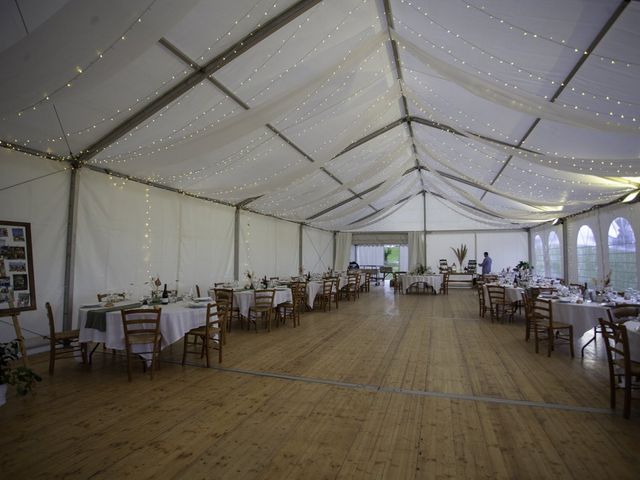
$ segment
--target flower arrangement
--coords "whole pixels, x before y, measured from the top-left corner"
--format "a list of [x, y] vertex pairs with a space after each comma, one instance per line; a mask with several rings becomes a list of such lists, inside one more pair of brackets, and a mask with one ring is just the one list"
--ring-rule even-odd
[[522, 270], [530, 270], [533, 268], [528, 261], [521, 260], [514, 268], [514, 271], [518, 271], [518, 272]]
[[453, 251], [458, 261], [460, 266], [462, 266], [468, 252], [468, 247], [464, 244], [460, 244], [462, 245], [458, 248], [450, 247]]
[[418, 264], [418, 265], [411, 273], [415, 275], [424, 275], [426, 271], [426, 269], [422, 264]]
[[15, 385], [18, 395], [25, 395], [31, 392], [36, 382], [42, 381], [42, 378], [30, 369], [24, 366], [12, 367], [12, 363], [18, 359], [19, 345], [17, 339], [7, 343], [0, 343], [0, 384]]

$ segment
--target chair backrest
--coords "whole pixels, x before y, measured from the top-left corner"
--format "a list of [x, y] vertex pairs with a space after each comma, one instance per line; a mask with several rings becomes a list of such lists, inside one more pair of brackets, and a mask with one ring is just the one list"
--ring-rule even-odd
[[349, 290], [354, 290], [358, 288], [358, 275], [348, 275], [348, 281], [347, 286]]
[[123, 293], [98, 293], [97, 296], [98, 302], [101, 302], [110, 296], [115, 297], [119, 300], [124, 300], [126, 297], [126, 293], [122, 292]]
[[631, 362], [629, 350], [629, 343], [627, 330], [624, 324], [615, 322], [608, 319], [599, 318], [602, 334], [605, 341], [606, 350], [610, 373], [613, 374], [614, 365], [623, 365], [625, 372], [631, 372]]
[[198, 284], [195, 285], [196, 291], [196, 295], [198, 298], [202, 296], [201, 295], [200, 288]]
[[584, 286], [583, 284], [571, 283], [569, 285], [570, 289], [572, 287], [577, 288], [579, 289], [581, 294], [584, 294]]
[[473, 259], [471, 260], [469, 260], [467, 266], [468, 269], [476, 269], [477, 267], [477, 260]]
[[542, 299], [538, 298], [532, 301], [532, 306], [530, 312], [532, 316], [531, 319], [536, 322], [547, 323], [551, 328], [553, 324], [552, 303], [552, 299]]
[[336, 285], [336, 279], [334, 278], [328, 278], [323, 280], [323, 295], [326, 296], [330, 296], [334, 288], [334, 285]]
[[54, 340], [55, 340], [56, 334], [54, 317], [53, 315], [52, 308], [49, 302], [46, 302], [45, 306], [46, 308], [48, 320], [50, 334], [50, 338]]
[[[161, 308], [144, 309], [140, 308], [123, 310], [121, 312], [126, 345], [130, 345], [134, 343], [152, 343], [156, 345], [159, 339], [160, 331]], [[148, 340], [151, 336], [154, 340]], [[142, 340], [140, 341], [135, 337], [138, 337]]]
[[304, 296], [306, 292], [306, 282], [296, 281], [298, 282], [291, 282], [291, 286], [293, 301], [294, 308], [297, 308], [304, 303]]
[[525, 318], [530, 321], [533, 320], [533, 299], [530, 292], [525, 289], [522, 293], [522, 298], [525, 311]]
[[498, 303], [504, 303], [505, 299], [505, 287], [498, 285], [486, 285], [487, 293], [488, 298], [489, 296], [489, 301], [491, 305]]
[[228, 282], [215, 282], [214, 284], [214, 288], [222, 286], [223, 286]]
[[207, 304], [206, 321], [205, 327], [208, 337], [214, 334], [220, 332], [220, 325], [225, 323], [227, 317], [229, 313], [229, 310], [225, 308], [223, 304], [217, 302]]
[[275, 289], [263, 289], [261, 290], [254, 290], [254, 305], [257, 310], [267, 310], [273, 308], [273, 303], [275, 295]]
[[216, 303], [220, 302], [228, 306], [229, 310], [232, 311], [234, 307], [234, 297], [232, 289], [218, 288], [214, 288], [214, 294]]
[[609, 320], [615, 323], [620, 323], [621, 320], [630, 319], [636, 319], [640, 314], [640, 305], [636, 304], [621, 304], [623, 305], [618, 305], [607, 310]]

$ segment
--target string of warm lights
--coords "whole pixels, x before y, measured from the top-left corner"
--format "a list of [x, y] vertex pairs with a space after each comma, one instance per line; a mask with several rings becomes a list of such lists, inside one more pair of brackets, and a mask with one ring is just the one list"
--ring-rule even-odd
[[[513, 61], [505, 59], [484, 49], [478, 45], [465, 39], [463, 35], [454, 32], [438, 22], [431, 22], [469, 47], [473, 54], [470, 58], [476, 58], [488, 60], [501, 66], [510, 67], [513, 72], [523, 76], [523, 83], [513, 84], [499, 77], [498, 71], [489, 71], [475, 65], [469, 60], [462, 59], [452, 53], [451, 45], [437, 44], [431, 41], [423, 34], [415, 30], [400, 19], [396, 19], [396, 23], [431, 48], [436, 49], [453, 59], [454, 63], [465, 65], [476, 73], [493, 81], [500, 85], [533, 94], [538, 92], [529, 90], [523, 87], [524, 82], [539, 81], [556, 89], [565, 84], [559, 79], [547, 79], [544, 74], [533, 72]], [[618, 106], [639, 107], [640, 103], [617, 99], [609, 95], [601, 95], [583, 88], [568, 87], [568, 91], [574, 92], [582, 97], [594, 100], [601, 100]], [[575, 107], [594, 112], [589, 105], [580, 106], [565, 102], [570, 107]], [[625, 113], [618, 113], [610, 116], [625, 118]], [[599, 111], [599, 115], [609, 115], [610, 112]], [[550, 95], [541, 95], [545, 99], [549, 99]], [[481, 54], [477, 57], [476, 52]]]
[[21, 117], [25, 111], [36, 110], [41, 105], [49, 101], [61, 91], [72, 86], [74, 81], [108, 54], [118, 45], [126, 40], [127, 36], [138, 24], [142, 23], [143, 18], [152, 8], [157, 0], [153, 0], [134, 21], [132, 21], [124, 31], [109, 45], [103, 50], [97, 52], [95, 57], [82, 66], [78, 65], [63, 84], [57, 87], [54, 87], [52, 91], [46, 93], [38, 100], [22, 108], [17, 111], [17, 116]]
[[[624, 59], [608, 56], [600, 55], [594, 52], [591, 52], [585, 49], [570, 45], [565, 39], [556, 39], [551, 36], [546, 36], [521, 27], [502, 18], [488, 11], [484, 5], [479, 7], [464, 0], [461, 0], [465, 5], [467, 9], [473, 9], [481, 13], [496, 23], [504, 29], [518, 32], [524, 38], [534, 41], [547, 41], [564, 48], [579, 56], [588, 55], [601, 61], [611, 65], [618, 65], [625, 68], [638, 67], [640, 64]], [[405, 0], [401, 0], [403, 3]]]

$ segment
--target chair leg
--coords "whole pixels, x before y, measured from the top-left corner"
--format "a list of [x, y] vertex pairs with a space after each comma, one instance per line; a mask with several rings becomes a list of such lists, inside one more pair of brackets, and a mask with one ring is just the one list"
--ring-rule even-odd
[[623, 415], [625, 419], [629, 419], [630, 417], [631, 404], [632, 382], [631, 376], [629, 372], [625, 372], [624, 381], [625, 381], [624, 390], [624, 400]]
[[573, 358], [575, 357], [574, 352], [574, 339], [573, 332], [573, 328], [572, 324], [569, 328], [569, 340], [571, 356]]
[[548, 342], [548, 357], [550, 357], [552, 349], [553, 351], [554, 349], [554, 333], [552, 329], [551, 328], [547, 328]]
[[131, 361], [131, 355], [130, 348], [127, 344], [126, 353], [127, 359], [127, 363], [128, 381], [131, 382], [132, 380]]
[[188, 341], [188, 334], [185, 334], [183, 343], [183, 347], [182, 366], [186, 365], [185, 364], [187, 351]]
[[50, 344], [50, 348], [49, 369], [49, 374], [52, 375], [54, 374], [55, 362], [55, 356], [56, 344], [55, 340], [51, 339]]

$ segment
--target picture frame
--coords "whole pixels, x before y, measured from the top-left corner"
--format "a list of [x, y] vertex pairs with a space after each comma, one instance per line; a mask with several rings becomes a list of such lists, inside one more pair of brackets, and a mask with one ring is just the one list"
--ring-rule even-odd
[[[22, 311], [37, 310], [33, 262], [32, 241], [30, 223], [0, 220], [0, 316]], [[9, 303], [10, 297], [12, 297], [14, 308], [10, 308]]]

